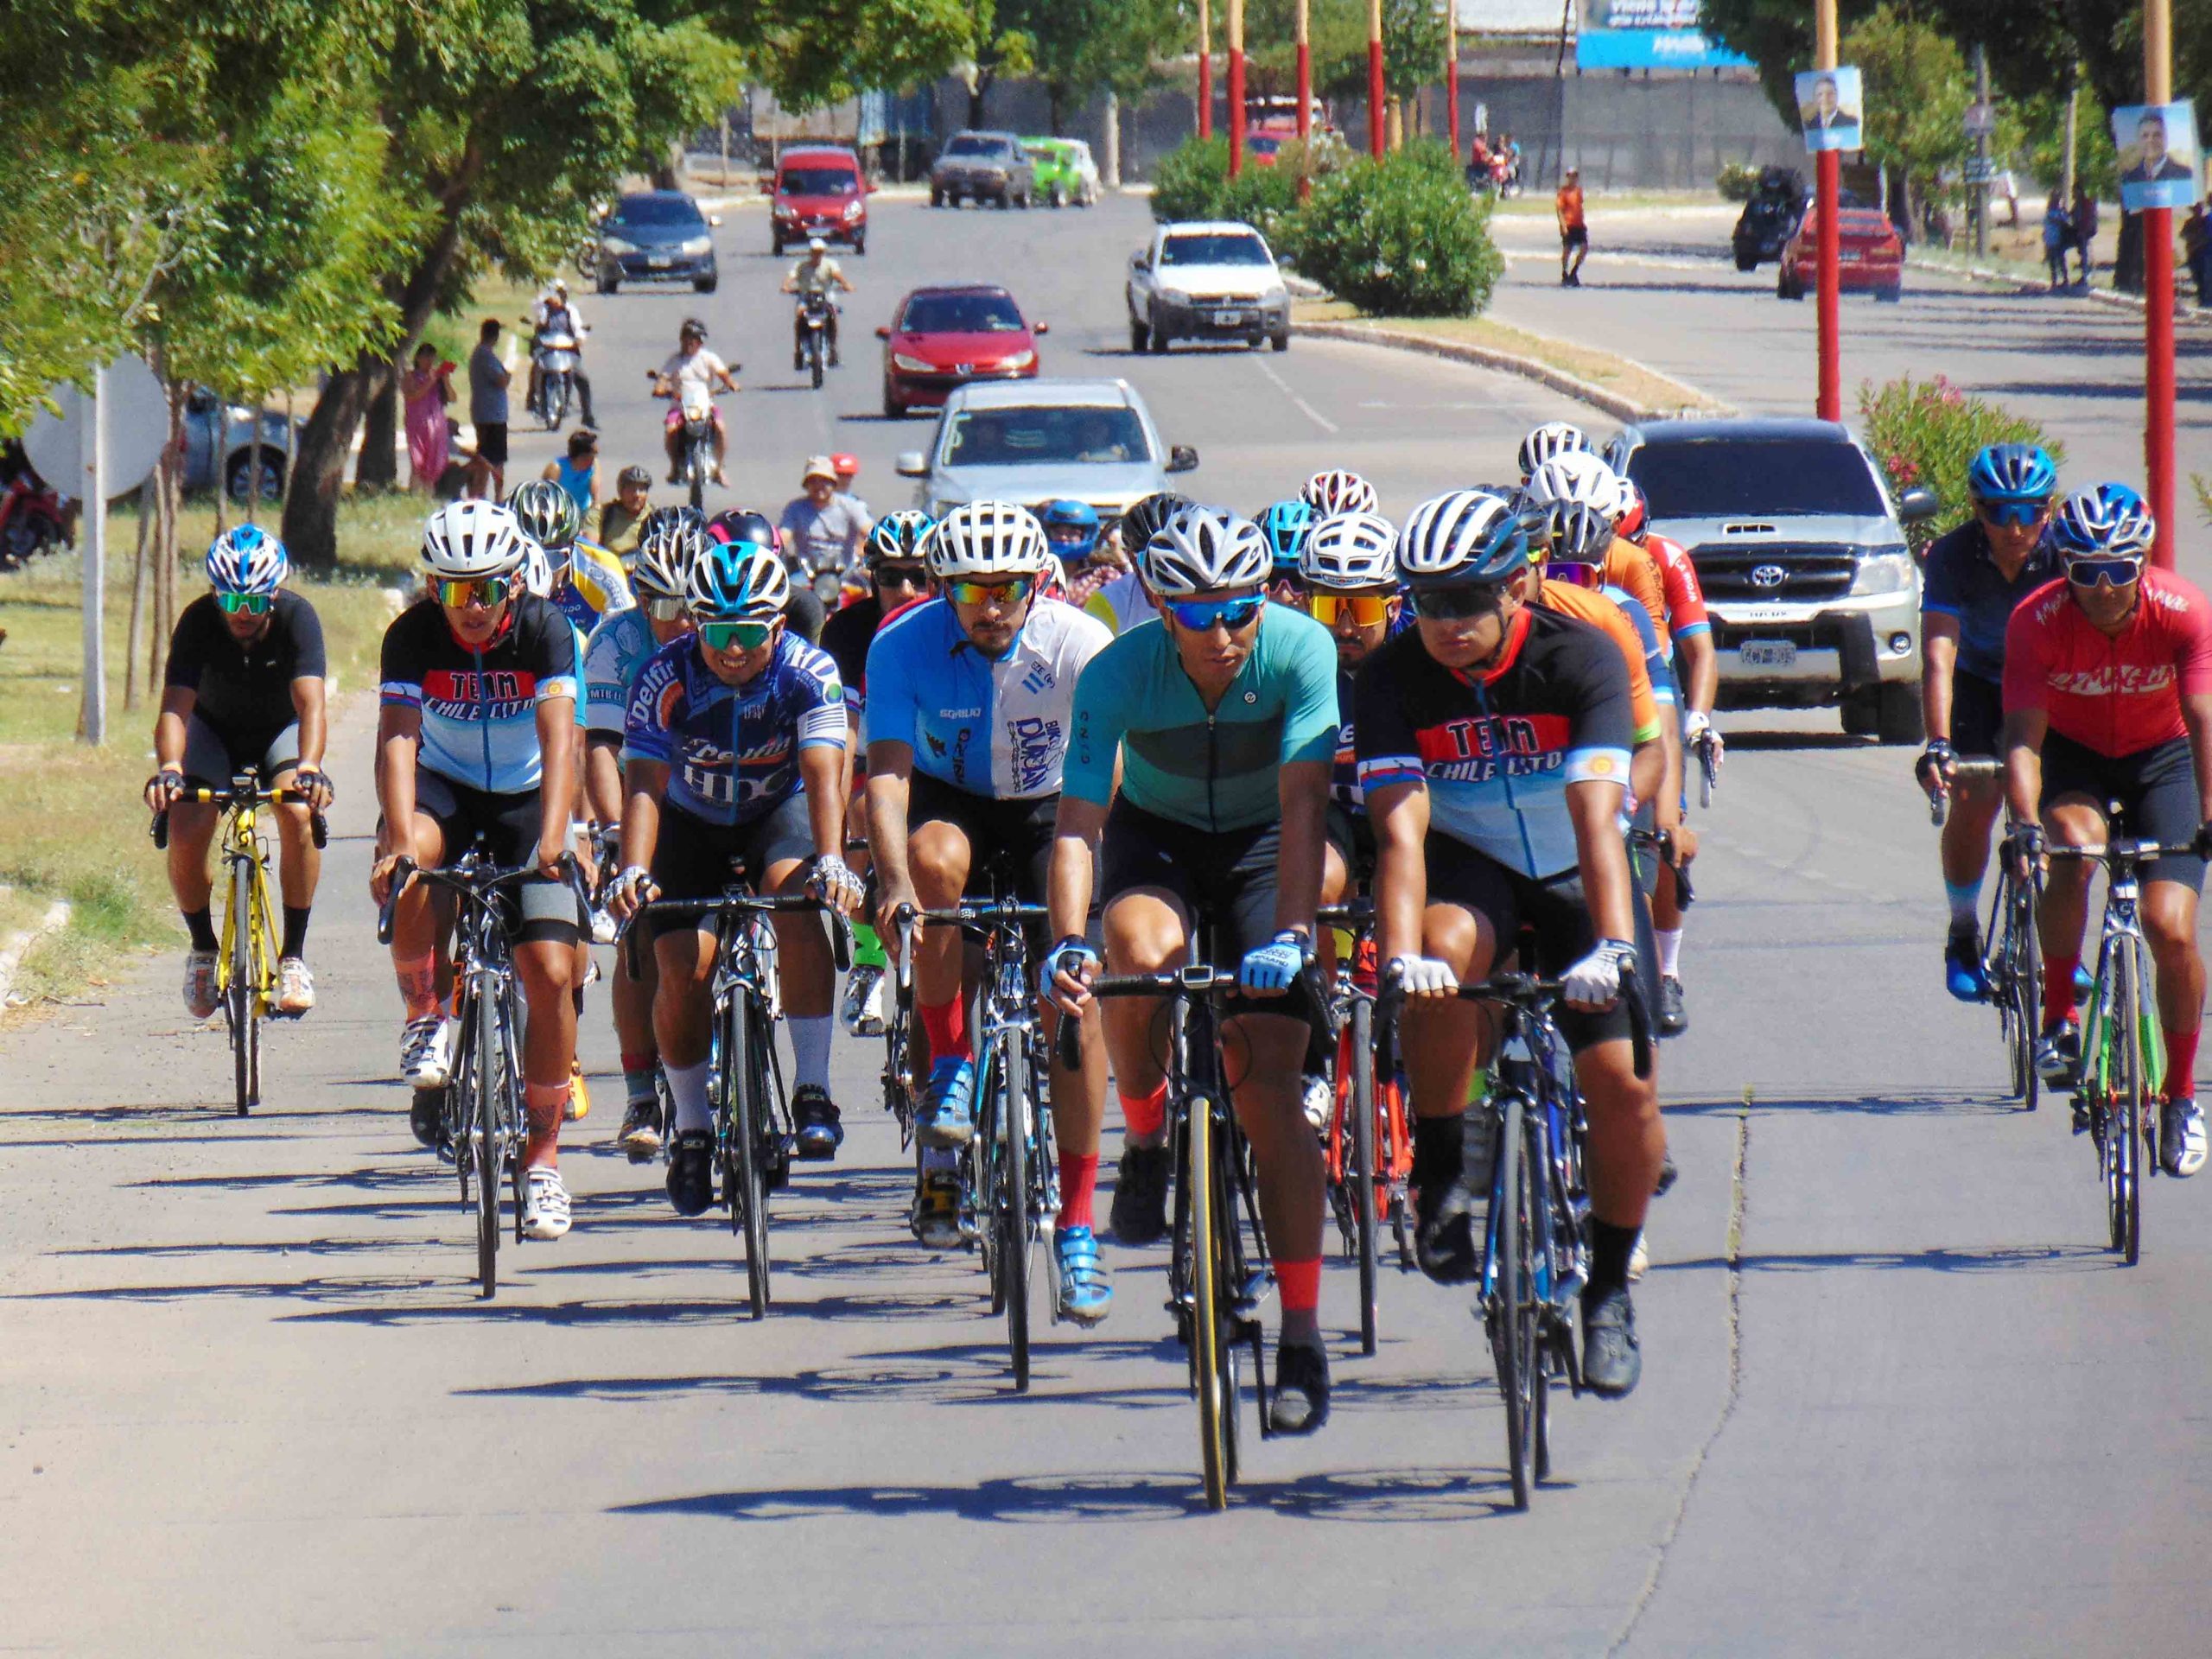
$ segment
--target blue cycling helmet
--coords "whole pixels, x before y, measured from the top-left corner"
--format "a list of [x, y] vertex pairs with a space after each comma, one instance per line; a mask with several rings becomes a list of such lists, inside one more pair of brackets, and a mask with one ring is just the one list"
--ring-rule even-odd
[[1054, 551], [1064, 558], [1089, 558], [1103, 530], [1097, 511], [1084, 501], [1064, 498], [1046, 503], [1037, 513]]
[[2108, 481], [2067, 498], [2054, 514], [2054, 539], [2062, 556], [2143, 558], [2150, 552], [2156, 537], [2156, 521], [2141, 496], [2125, 485]]
[[1529, 563], [1529, 524], [1513, 504], [1497, 493], [1463, 489], [1435, 497], [1416, 507], [1406, 523], [1397, 547], [1400, 576], [1414, 588], [1501, 582], [1520, 572]]
[[925, 541], [938, 522], [930, 513], [918, 509], [902, 509], [887, 513], [873, 526], [868, 540], [868, 557], [872, 561], [912, 562], [925, 557]]
[[1274, 502], [1261, 513], [1256, 521], [1269, 545], [1277, 575], [1288, 575], [1298, 567], [1308, 535], [1322, 516], [1303, 499], [1293, 498]]
[[289, 572], [289, 553], [280, 540], [251, 524], [238, 525], [215, 538], [206, 556], [206, 570], [210, 582], [220, 591], [250, 595], [275, 594]]
[[2014, 442], [1988, 445], [1980, 452], [1970, 465], [1967, 480], [1969, 493], [1975, 500], [1993, 503], [2044, 503], [2057, 493], [2058, 483], [2055, 462], [2041, 446]]
[[692, 564], [688, 578], [685, 599], [693, 615], [705, 620], [770, 620], [781, 616], [791, 596], [791, 582], [781, 557], [773, 551], [752, 542], [707, 543]]

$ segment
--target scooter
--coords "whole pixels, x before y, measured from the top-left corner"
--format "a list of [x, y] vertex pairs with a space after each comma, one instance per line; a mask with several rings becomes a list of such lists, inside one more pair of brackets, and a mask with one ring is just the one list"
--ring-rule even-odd
[[702, 509], [704, 486], [715, 471], [713, 402], [706, 390], [694, 382], [686, 384], [683, 391], [682, 477], [688, 492], [689, 504], [695, 510]]
[[565, 422], [575, 388], [575, 374], [580, 360], [578, 340], [565, 330], [540, 334], [533, 343], [533, 357], [538, 370], [537, 414], [547, 430], [557, 432]]
[[828, 330], [836, 308], [826, 296], [810, 293], [802, 294], [798, 304], [798, 317], [805, 331], [800, 351], [805, 368], [809, 371], [812, 389], [819, 390], [823, 383], [829, 353]]
[[4, 489], [0, 489], [0, 570], [14, 569], [48, 549], [73, 543], [73, 512], [64, 510], [58, 498], [23, 457], [18, 446], [10, 445], [0, 457], [0, 475], [7, 476]]

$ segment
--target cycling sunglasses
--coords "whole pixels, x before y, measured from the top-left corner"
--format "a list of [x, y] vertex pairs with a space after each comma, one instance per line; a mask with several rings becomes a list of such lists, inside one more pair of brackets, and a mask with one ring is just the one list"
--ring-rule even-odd
[[944, 591], [955, 603], [977, 605], [995, 601], [1006, 607], [1018, 606], [1028, 599], [1035, 586], [1034, 578], [1023, 576], [1003, 582], [987, 583], [972, 581], [953, 581], [947, 583]]
[[1347, 613], [1356, 626], [1367, 628], [1388, 620], [1392, 595], [1368, 594], [1351, 594], [1323, 591], [1311, 591], [1306, 595], [1306, 609], [1314, 620], [1326, 626], [1332, 626]]
[[272, 607], [274, 595], [267, 594], [242, 594], [218, 589], [215, 595], [221, 609], [229, 615], [244, 613], [257, 616], [268, 613]]
[[511, 578], [496, 576], [474, 579], [442, 579], [435, 586], [440, 604], [451, 608], [464, 608], [475, 603], [486, 609], [494, 609], [506, 601], [517, 586]]
[[1235, 633], [1252, 623], [1267, 601], [1258, 595], [1237, 599], [1207, 601], [1171, 601], [1168, 607], [1181, 626], [1196, 632], [1207, 632], [1218, 625]]
[[687, 601], [680, 598], [648, 598], [643, 604], [649, 620], [663, 623], [673, 623], [685, 619], [689, 614]]
[[926, 586], [928, 579], [927, 566], [923, 563], [880, 562], [873, 568], [874, 580], [879, 587], [918, 588]]
[[1466, 620], [1494, 613], [1501, 610], [1505, 588], [1503, 583], [1471, 583], [1413, 589], [1413, 598], [1418, 615], [1432, 620]]
[[2142, 570], [2142, 561], [2134, 558], [2086, 556], [2069, 559], [2065, 566], [2068, 580], [2074, 584], [2084, 587], [2124, 587], [2139, 581]]
[[1598, 587], [1603, 566], [1573, 561], [1551, 561], [1545, 564], [1543, 573], [1546, 579], [1586, 588]]
[[1976, 502], [1975, 506], [1976, 514], [1988, 524], [1999, 527], [2025, 527], [2037, 524], [2048, 512], [2048, 503], [2018, 501], [2003, 502]]
[[766, 643], [779, 625], [779, 620], [768, 621], [751, 620], [702, 621], [697, 624], [698, 635], [707, 648], [718, 652], [753, 650]]

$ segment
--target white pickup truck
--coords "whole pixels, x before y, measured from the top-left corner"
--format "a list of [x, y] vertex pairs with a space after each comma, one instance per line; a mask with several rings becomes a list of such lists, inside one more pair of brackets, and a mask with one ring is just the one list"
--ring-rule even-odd
[[1255, 349], [1266, 339], [1278, 353], [1289, 347], [1289, 295], [1264, 237], [1242, 222], [1186, 222], [1160, 225], [1148, 245], [1132, 256], [1126, 287], [1132, 351], [1164, 353], [1175, 340], [1242, 340]]

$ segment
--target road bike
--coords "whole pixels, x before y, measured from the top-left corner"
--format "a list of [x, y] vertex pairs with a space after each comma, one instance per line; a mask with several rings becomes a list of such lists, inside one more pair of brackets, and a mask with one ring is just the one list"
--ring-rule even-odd
[[1711, 809], [1720, 772], [1720, 741], [1718, 734], [1708, 728], [1700, 734], [1692, 746], [1700, 771], [1700, 804], [1701, 809]]
[[[223, 1010], [233, 1054], [236, 1113], [242, 1117], [261, 1102], [261, 1022], [276, 1016], [278, 956], [268, 847], [259, 813], [264, 805], [310, 801], [308, 792], [290, 788], [263, 790], [252, 775], [239, 775], [226, 789], [188, 788], [173, 802], [218, 805], [225, 813], [219, 840], [226, 903], [216, 966], [217, 999]], [[157, 849], [167, 849], [169, 814], [165, 809], [154, 817], [150, 834]], [[327, 823], [319, 811], [310, 819], [314, 843], [319, 849], [327, 844]]]
[[[513, 1237], [521, 1243], [527, 1126], [521, 1055], [523, 1025], [512, 950], [515, 918], [508, 890], [541, 876], [535, 861], [505, 868], [492, 861], [480, 837], [450, 868], [424, 869], [405, 856], [398, 859], [378, 921], [378, 940], [389, 945], [399, 899], [416, 882], [452, 893], [455, 901], [452, 953], [457, 1037], [443, 1096], [439, 1152], [454, 1162], [463, 1205], [474, 1206], [480, 1294], [486, 1300], [497, 1295], [502, 1187], [510, 1193]], [[582, 906], [589, 899], [574, 856], [563, 855], [563, 866], [569, 886]]]
[[[1099, 976], [1089, 987], [1092, 997], [1141, 996], [1164, 1000], [1168, 1047], [1166, 1065], [1170, 1140], [1176, 1184], [1167, 1307], [1185, 1351], [1199, 1421], [1202, 1478], [1208, 1508], [1221, 1510], [1239, 1472], [1238, 1400], [1243, 1354], [1249, 1349], [1262, 1439], [1270, 1435], [1262, 1312], [1274, 1286], [1250, 1149], [1236, 1121], [1224, 1071], [1218, 1001], [1237, 991], [1237, 976], [1200, 963], [1162, 973]], [[1058, 1045], [1061, 1064], [1071, 1067], [1077, 1058], [1078, 1020], [1062, 1020]]]
[[1380, 1232], [1387, 1218], [1402, 1269], [1414, 1266], [1408, 1183], [1412, 1166], [1412, 1143], [1402, 1077], [1395, 1070], [1377, 1071], [1374, 1020], [1377, 988], [1373, 940], [1375, 921], [1372, 901], [1363, 899], [1319, 910], [1316, 922], [1349, 932], [1354, 949], [1340, 957], [1328, 1000], [1337, 1035], [1331, 1112], [1323, 1145], [1329, 1203], [1345, 1249], [1358, 1264], [1362, 1353], [1371, 1356], [1377, 1351]]
[[[827, 910], [822, 901], [810, 895], [758, 896], [741, 875], [715, 899], [659, 899], [639, 908], [638, 916], [661, 912], [712, 925], [715, 939], [709, 1056], [709, 1100], [714, 1112], [716, 1168], [722, 1177], [721, 1203], [728, 1209], [732, 1231], [744, 1240], [751, 1317], [763, 1319], [772, 1303], [772, 1256], [768, 1241], [770, 1194], [787, 1187], [797, 1134], [774, 1043], [774, 1027], [782, 1017], [778, 944], [772, 918], [780, 913]], [[842, 917], [830, 910], [836, 967], [842, 973], [849, 964], [849, 934]]]
[[919, 928], [949, 925], [982, 945], [984, 969], [974, 1024], [980, 1035], [974, 1134], [960, 1160], [962, 1233], [976, 1243], [992, 1291], [992, 1312], [1006, 1317], [1015, 1391], [1027, 1392], [1031, 1376], [1031, 1286], [1037, 1249], [1059, 1205], [1050, 1107], [1040, 1098], [1039, 1079], [1050, 1077], [1046, 1045], [1037, 1014], [1027, 929], [1045, 920], [1045, 908], [1015, 899], [1004, 873], [994, 868], [988, 899], [938, 911], [901, 906], [893, 914], [902, 936], [896, 1006], [902, 1013], [912, 1006], [911, 965]]
[[[2042, 867], [2037, 863], [2024, 879], [2016, 874], [2012, 859], [2000, 858], [1988, 924], [1984, 932], [1983, 977], [1988, 988], [1982, 999], [1998, 1007], [2001, 1039], [2006, 1048], [2010, 1092], [2031, 1112], [2038, 1106], [2041, 1080], [2034, 1061], [2034, 1050], [2040, 1026], [2042, 967], [2037, 919], [2043, 888]], [[1956, 760], [1948, 776], [1952, 783], [2001, 779], [2004, 763], [1994, 759], [1980, 758]], [[1947, 815], [1948, 794], [1930, 792], [1931, 822], [1940, 826]]]

